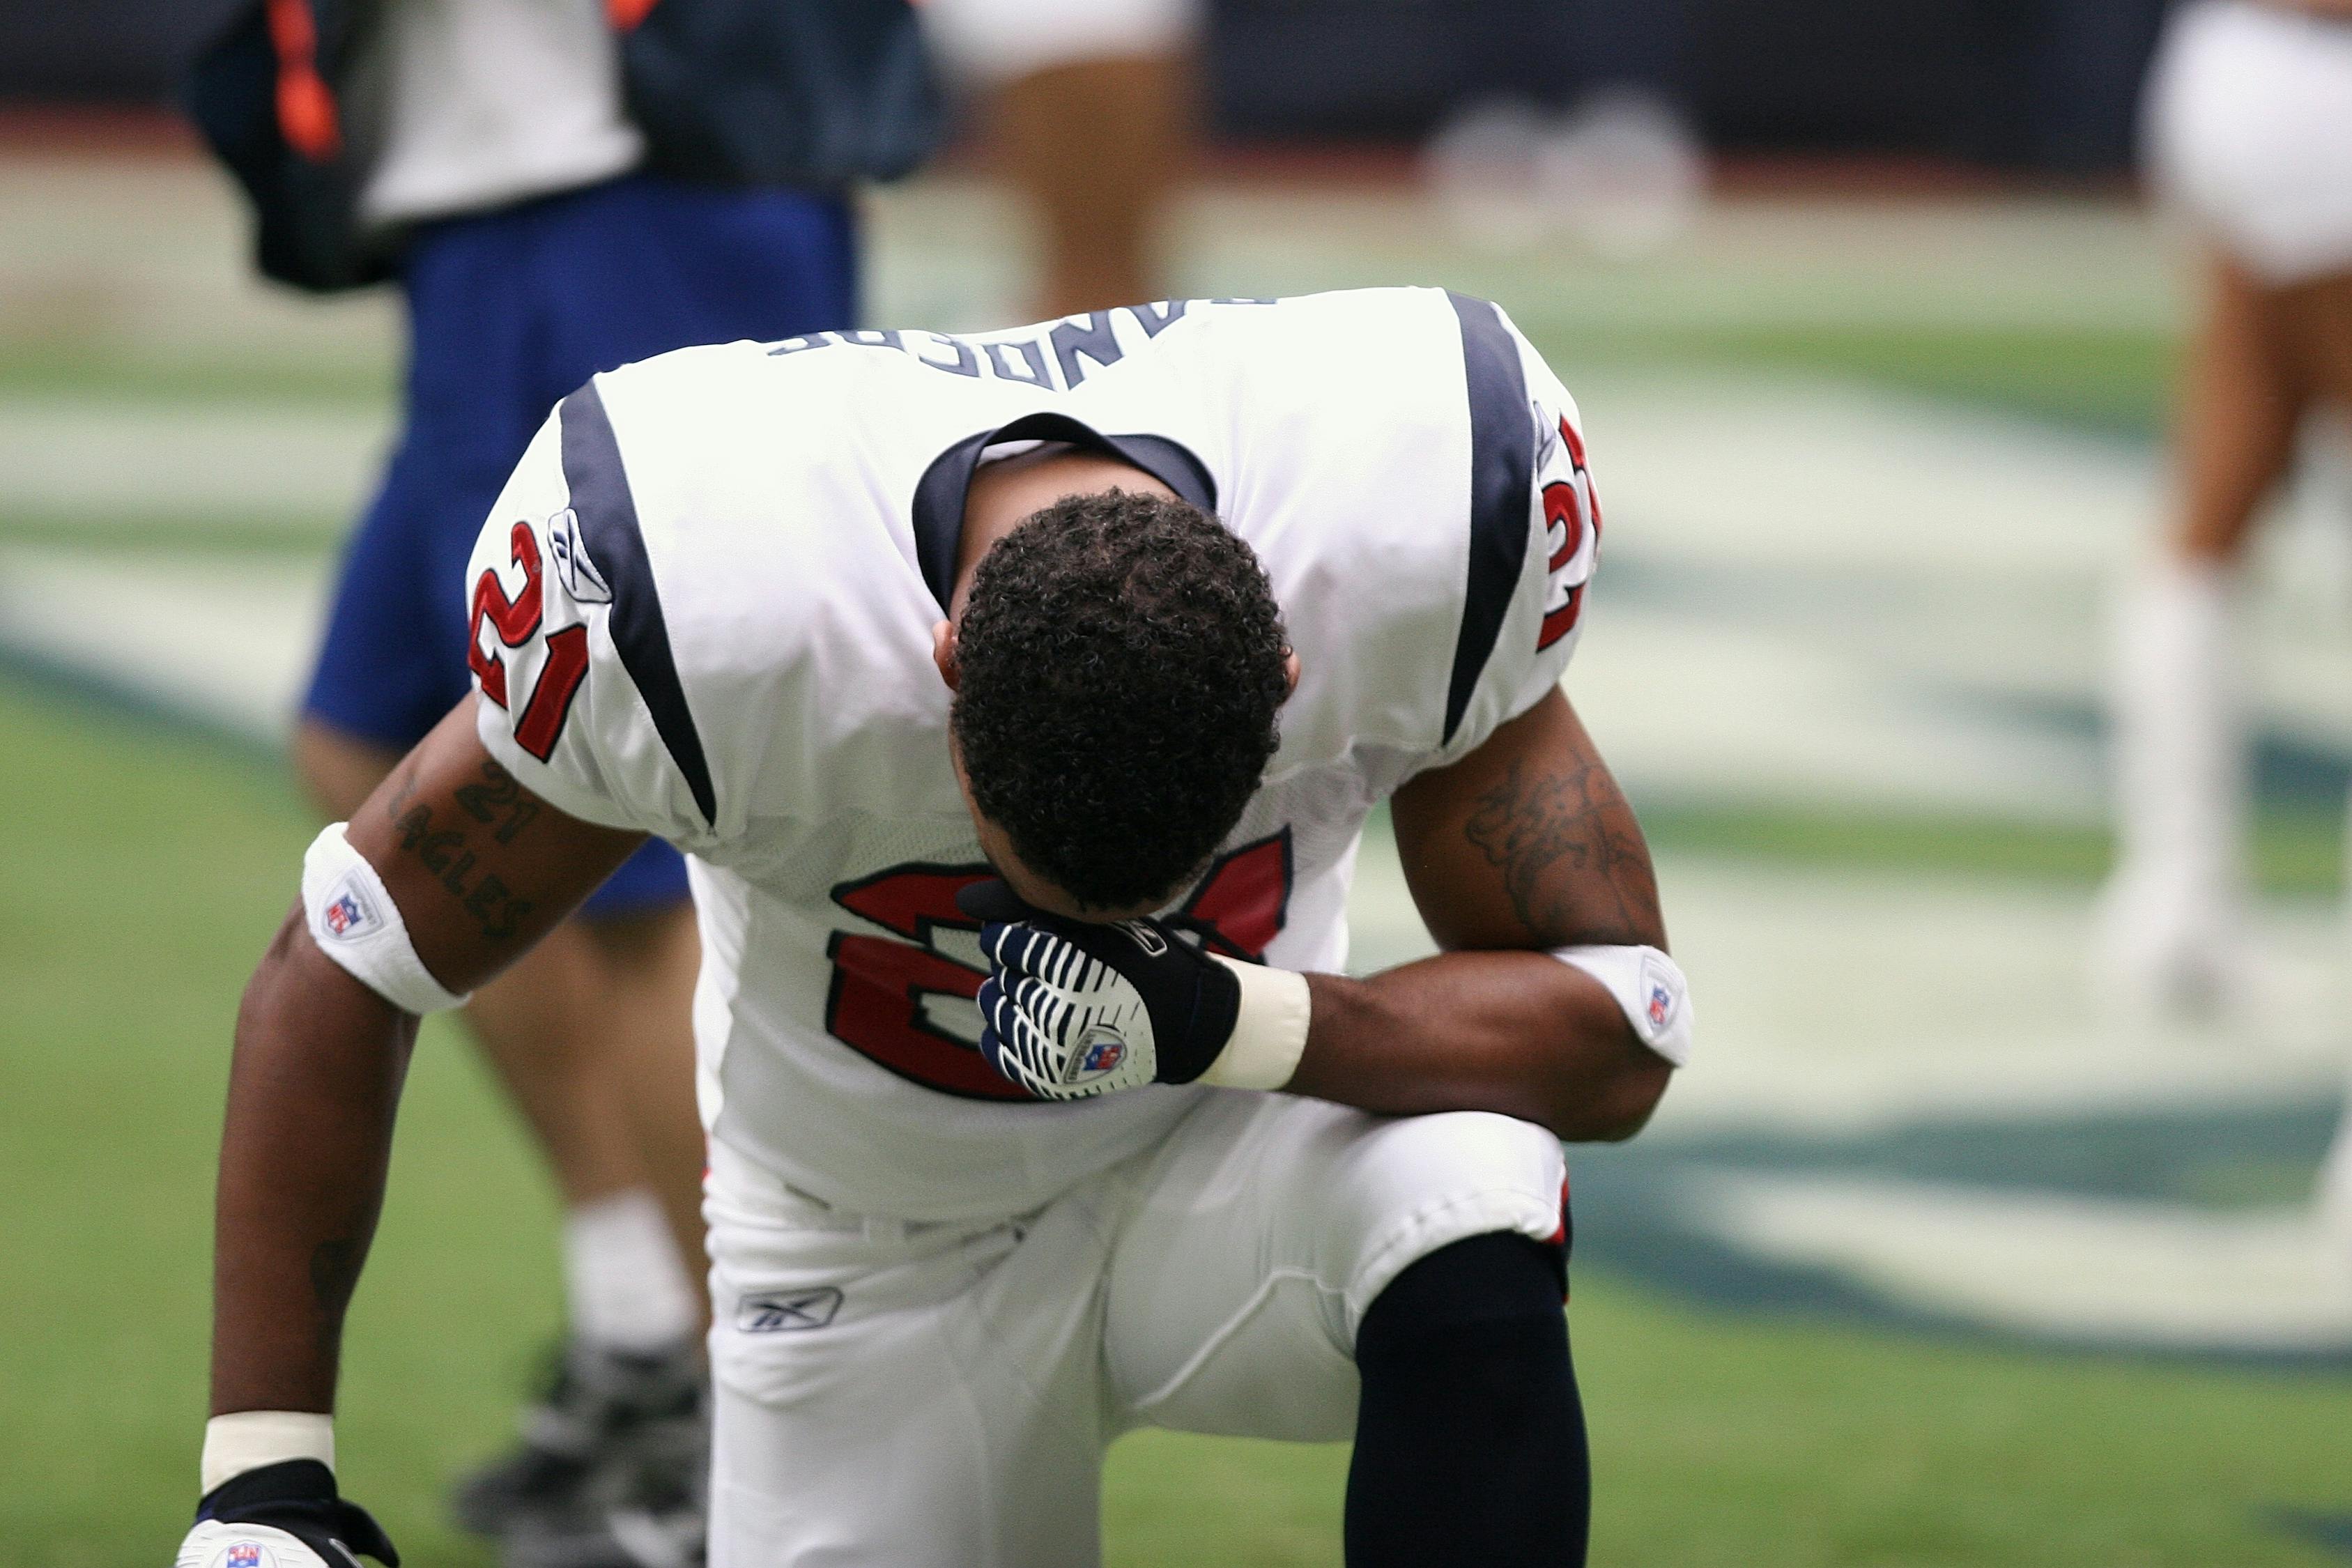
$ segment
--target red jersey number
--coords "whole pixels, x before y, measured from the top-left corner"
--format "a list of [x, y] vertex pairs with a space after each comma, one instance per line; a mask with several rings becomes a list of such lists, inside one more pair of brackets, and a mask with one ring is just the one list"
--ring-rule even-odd
[[[971, 1099], [1024, 1100], [1031, 1097], [993, 1071], [972, 1041], [940, 1026], [929, 1014], [929, 997], [975, 998], [985, 973], [939, 950], [941, 931], [976, 932], [980, 923], [955, 907], [958, 891], [993, 874], [987, 866], [911, 863], [834, 888], [830, 896], [841, 908], [894, 933], [891, 937], [836, 931], [827, 950], [834, 964], [826, 1007], [827, 1032], [887, 1068], [925, 1087]], [[1221, 857], [1170, 924], [1192, 934], [1213, 952], [1257, 962], [1285, 923], [1292, 880], [1291, 838], [1287, 829]]]
[[[1540, 494], [1550, 547], [1546, 571], [1555, 576], [1570, 564], [1582, 546], [1586, 531], [1586, 511], [1589, 507], [1591, 531], [1597, 542], [1601, 525], [1597, 493], [1593, 490], [1580, 436], [1570, 422], [1562, 418], [1558, 428], [1571, 459], [1573, 479], [1546, 485]], [[1579, 618], [1585, 584], [1580, 582], [1566, 589], [1559, 603], [1549, 605], [1538, 631], [1538, 651], [1550, 647], [1574, 629]]]
[[[511, 560], [523, 573], [522, 589], [509, 599], [496, 570], [485, 568], [474, 586], [467, 659], [485, 698], [504, 709], [510, 706], [506, 662], [499, 653], [484, 649], [484, 626], [495, 628], [499, 642], [508, 648], [522, 648], [539, 631], [542, 622], [543, 571], [540, 549], [530, 525], [518, 521], [509, 534]], [[574, 625], [547, 635], [545, 665], [513, 731], [519, 746], [543, 763], [550, 758], [590, 663], [586, 626]]]

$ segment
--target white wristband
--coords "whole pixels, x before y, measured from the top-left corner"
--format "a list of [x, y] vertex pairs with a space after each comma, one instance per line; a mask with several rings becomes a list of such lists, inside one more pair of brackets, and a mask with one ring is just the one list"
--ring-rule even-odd
[[1690, 1059], [1693, 1039], [1693, 1008], [1685, 974], [1670, 955], [1653, 946], [1591, 946], [1567, 947], [1554, 952], [1553, 957], [1592, 976], [1612, 994], [1642, 1044], [1676, 1067], [1685, 1066]]
[[374, 868], [347, 843], [344, 824], [336, 823], [322, 830], [305, 853], [301, 889], [309, 931], [322, 952], [372, 990], [403, 1010], [419, 1016], [462, 1005], [468, 998], [449, 992], [432, 975], [415, 951], [400, 912]]
[[200, 1468], [200, 1495], [206, 1495], [237, 1475], [272, 1464], [300, 1459], [315, 1459], [333, 1469], [334, 1445], [331, 1415], [314, 1412], [250, 1411], [215, 1415], [207, 1422]]
[[1278, 1089], [1294, 1076], [1307, 1041], [1311, 1010], [1311, 994], [1305, 974], [1211, 955], [1234, 973], [1242, 989], [1239, 1011], [1232, 1039], [1198, 1081], [1219, 1087], [1260, 1089]]

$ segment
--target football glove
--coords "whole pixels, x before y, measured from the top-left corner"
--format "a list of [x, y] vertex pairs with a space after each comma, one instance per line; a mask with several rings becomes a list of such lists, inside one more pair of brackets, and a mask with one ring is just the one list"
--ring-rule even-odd
[[1043, 1100], [1081, 1099], [1157, 1082], [1188, 1083], [1208, 1071], [1234, 1037], [1243, 992], [1235, 971], [1158, 921], [1145, 919], [1095, 924], [1052, 916], [1025, 904], [1000, 879], [966, 887], [957, 899], [963, 911], [982, 921], [981, 945], [992, 968], [977, 996], [984, 1025], [980, 1049], [1001, 1075]]
[[174, 1568], [362, 1568], [361, 1555], [375, 1557], [389, 1568], [399, 1568], [399, 1552], [365, 1510], [338, 1497], [332, 1470], [316, 1459], [297, 1459], [264, 1466], [235, 1477], [209, 1492], [199, 1506], [196, 1523], [183, 1542]]

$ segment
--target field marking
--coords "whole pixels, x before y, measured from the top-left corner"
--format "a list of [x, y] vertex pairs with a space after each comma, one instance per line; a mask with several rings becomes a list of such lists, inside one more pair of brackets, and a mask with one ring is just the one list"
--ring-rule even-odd
[[2352, 1239], [2328, 1229], [2309, 1207], [2228, 1212], [1906, 1184], [1744, 1174], [1690, 1184], [1697, 1222], [1727, 1243], [1786, 1263], [1832, 1269], [1884, 1293], [1898, 1305], [1997, 1322], [2025, 1332], [2177, 1350], [2262, 1350], [2303, 1354], [2352, 1354]]
[[[1570, 689], [1630, 784], [1685, 798], [1719, 796], [1727, 757], [1756, 795], [2086, 825], [2105, 818], [2104, 760], [2095, 728], [2051, 724], [2052, 710], [2095, 715], [2104, 708], [2106, 595], [2159, 512], [2153, 451], [1822, 379], [1731, 375], [1612, 375], [1601, 373], [1579, 387], [1608, 529]], [[2352, 608], [2315, 585], [2345, 578], [2330, 554], [2343, 532], [2310, 520], [2266, 536], [2251, 627], [2257, 723], [2309, 749], [2352, 755]]]
[[[2148, 455], [1825, 382], [1708, 375], [1595, 378], [1583, 390], [1611, 530], [1570, 689], [1634, 788], [1699, 800], [1744, 795], [1969, 812], [2037, 821], [2092, 822], [2103, 808], [2096, 737], [2056, 730], [1991, 698], [2092, 703], [2097, 683], [2096, 582], [2149, 503]], [[0, 401], [0, 516], [12, 508], [100, 521], [133, 513], [261, 513], [313, 520], [353, 509], [371, 478], [383, 433], [375, 416], [357, 411], [24, 398]], [[216, 607], [193, 595], [179, 614], [124, 629], [168, 642], [194, 634]], [[2317, 728], [2327, 682], [2306, 678], [2301, 707], [2278, 721]], [[2352, 644], [2326, 666], [2352, 690]], [[290, 656], [250, 646], [271, 671]]]
[[[1612, 531], [1570, 690], [1636, 795], [1965, 809], [2013, 819], [2095, 821], [2101, 808], [2095, 733], [2037, 721], [2033, 703], [2093, 704], [2098, 683], [2095, 597], [2111, 563], [2153, 504], [2149, 453], [1802, 379], [1594, 377], [1584, 392]], [[2276, 902], [2262, 910], [2273, 957], [2264, 1016], [2235, 1031], [2149, 1035], [2104, 1026], [2083, 994], [2086, 892], [1968, 878], [1769, 868], [1666, 857], [1661, 871], [1678, 953], [1696, 978], [1702, 1046], [1640, 1148], [1659, 1157], [1640, 1180], [1681, 1192], [1711, 1136], [1789, 1141], [1958, 1116], [2016, 1124], [2060, 1111], [2332, 1103], [2345, 1078], [2344, 931], [2333, 909]], [[2233, 1351], [2338, 1345], [2299, 1220], [2288, 1213], [2098, 1205], [2069, 1192], [1962, 1192], [1915, 1182], [1747, 1173], [1710, 1178], [1685, 1218], [1760, 1268], [1827, 1269], [1864, 1298], [1996, 1333]], [[281, 737], [314, 646], [329, 567], [314, 554], [213, 556], [170, 550], [161, 530], [156, 553], [0, 545], [0, 642], [268, 742]], [[174, 437], [170, 410], [54, 399], [14, 437], [46, 464], [0, 493], [69, 503], [95, 520], [134, 501], [331, 511], [364, 487], [373, 421], [359, 416], [220, 407]], [[2263, 647], [2293, 653], [2303, 684], [2266, 687], [2269, 721], [2339, 743], [2352, 666], [2340, 628], [2305, 621], [2264, 625]], [[1392, 963], [1428, 947], [1391, 858], [1366, 856], [1353, 907], [1359, 965]], [[2236, 1274], [2152, 1316], [2065, 1272], [2073, 1258], [2152, 1289], [2168, 1244], [2195, 1244]], [[104, 472], [142, 447], [200, 465], [182, 486], [163, 461], [140, 476]], [[1999, 1278], [1975, 1288], [1926, 1237]], [[1642, 1267], [1640, 1243], [1600, 1240], [1598, 1257]]]
[[[1705, 1136], [1765, 1127], [1795, 1135], [1853, 1134], [1949, 1116], [2039, 1119], [2053, 1113], [2331, 1099], [2352, 1062], [2347, 1005], [2352, 936], [2333, 905], [2274, 900], [2260, 909], [2271, 1004], [2261, 1017], [2208, 1028], [2140, 1029], [2101, 1018], [2088, 994], [2084, 956], [2093, 907], [2089, 891], [1988, 879], [1737, 863], [1660, 855], [1661, 892], [1677, 956], [1693, 976], [1701, 1046], [1645, 1136]], [[1367, 849], [1350, 901], [1351, 967], [1362, 973], [1433, 952], [1391, 854]]]
[[49, 547], [0, 546], [0, 646], [93, 676], [251, 740], [276, 745], [288, 728], [325, 610], [326, 568], [315, 556], [293, 560], [154, 556], [131, 559]]
[[359, 410], [214, 401], [192, 404], [59, 395], [0, 396], [0, 519], [12, 513], [80, 514], [100, 519], [129, 513], [158, 519], [246, 514], [261, 521], [288, 514], [312, 517], [354, 511], [383, 460], [390, 431], [383, 416]]
[[[1587, 327], [1607, 333], [1728, 329], [1884, 328], [1943, 330], [2168, 331], [2182, 318], [2179, 255], [2137, 205], [2120, 200], [1734, 198], [1712, 202], [1669, 250], [1629, 261], [1601, 258], [1570, 242], [1499, 248], [1467, 247], [1440, 205], [1412, 183], [1347, 190], [1286, 183], [1202, 187], [1192, 194], [1170, 232], [1181, 238], [1172, 262], [1181, 291], [1209, 297], [1275, 287], [1286, 293], [1411, 280], [1433, 281], [1509, 303], [1525, 323], [1568, 333]], [[1032, 268], [1027, 239], [1002, 195], [962, 176], [933, 174], [868, 193], [875, 243], [874, 294], [885, 318], [965, 328], [1020, 318]]]

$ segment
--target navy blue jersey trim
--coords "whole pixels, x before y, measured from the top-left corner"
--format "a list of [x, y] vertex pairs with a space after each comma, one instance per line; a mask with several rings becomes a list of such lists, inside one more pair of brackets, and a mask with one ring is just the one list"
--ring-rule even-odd
[[1496, 645], [1521, 571], [1529, 538], [1534, 441], [1526, 383], [1515, 340], [1494, 305], [1449, 291], [1448, 297], [1460, 322], [1471, 437], [1468, 570], [1465, 603], [1449, 685], [1442, 743], [1451, 742]]
[[608, 623], [617, 651], [708, 826], [716, 824], [715, 792], [705, 753], [685, 698], [668, 637], [665, 618], [625, 468], [606, 410], [593, 380], [565, 398], [560, 407], [561, 455], [572, 508], [577, 516], [590, 558], [601, 571], [614, 595]]
[[912, 524], [919, 567], [936, 601], [945, 609], [951, 596], [966, 493], [982, 451], [991, 445], [1017, 440], [1059, 441], [1108, 453], [1161, 480], [1189, 503], [1214, 516], [1217, 494], [1214, 479], [1200, 458], [1179, 442], [1153, 435], [1105, 435], [1064, 414], [1039, 412], [968, 437], [936, 457], [917, 484], [912, 503]]

